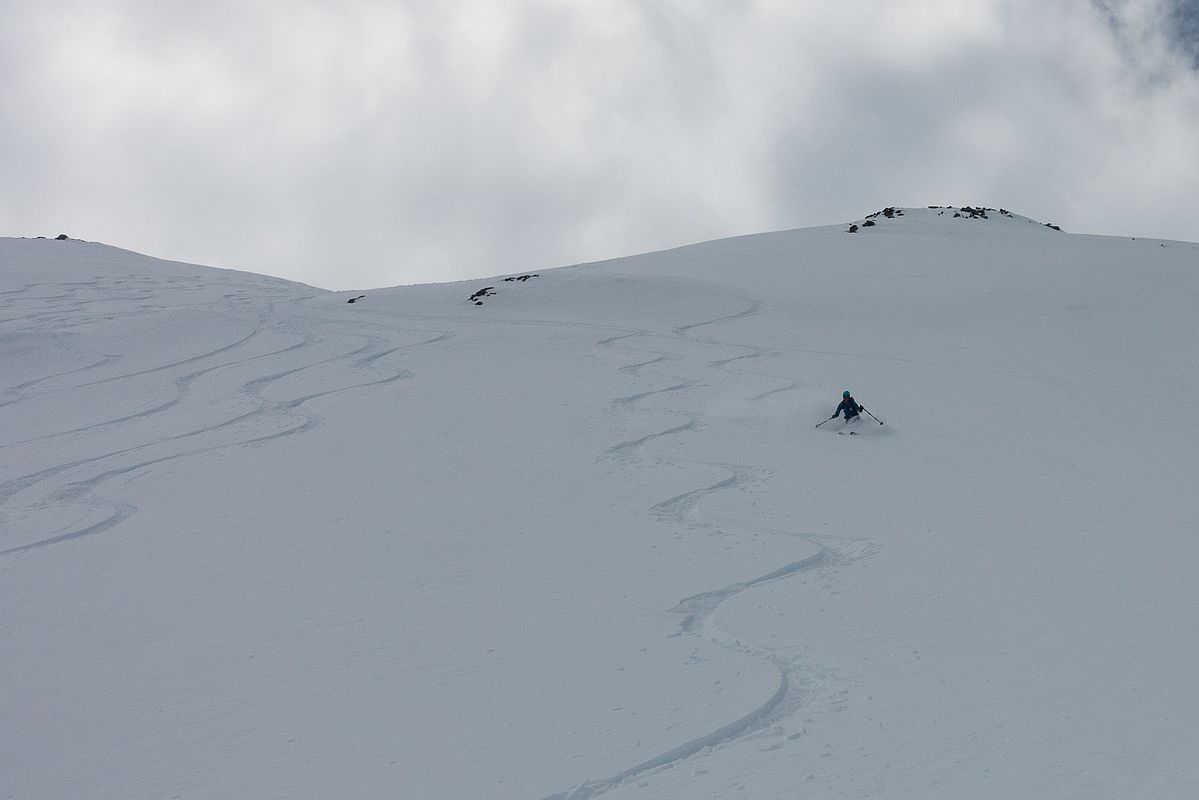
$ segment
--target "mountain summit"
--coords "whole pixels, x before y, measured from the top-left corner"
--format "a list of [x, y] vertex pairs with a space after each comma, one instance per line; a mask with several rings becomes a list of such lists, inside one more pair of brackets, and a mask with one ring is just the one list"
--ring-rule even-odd
[[[873, 213], [850, 225], [849, 233], [856, 233], [875, 226], [881, 222], [896, 220], [906, 217], [926, 220], [933, 216], [943, 218], [967, 220], [987, 220], [993, 218], [1023, 222], [1036, 222], [1032, 219], [1014, 214], [1006, 209], [966, 206], [961, 207], [943, 206], [928, 206], [927, 209], [910, 209], [891, 207]], [[1061, 227], [1045, 222], [1044, 226], [1061, 232]]]

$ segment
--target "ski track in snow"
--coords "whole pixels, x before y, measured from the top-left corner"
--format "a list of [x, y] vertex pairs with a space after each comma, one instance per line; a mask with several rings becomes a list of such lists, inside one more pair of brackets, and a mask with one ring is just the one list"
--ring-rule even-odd
[[[99, 453], [12, 477], [0, 482], [0, 502], [5, 530], [30, 540], [0, 549], [0, 556], [9, 556], [109, 531], [137, 512], [136, 506], [100, 495], [104, 483], [163, 463], [212, 453], [226, 448], [254, 445], [305, 432], [318, 425], [321, 417], [300, 407], [320, 397], [415, 377], [409, 370], [384, 364], [383, 359], [410, 348], [440, 343], [454, 334], [444, 331], [419, 331], [356, 323], [348, 333], [336, 329], [345, 320], [314, 320], [331, 324], [319, 330], [293, 330], [274, 321], [274, 303], [270, 302], [252, 332], [188, 358], [71, 385], [68, 379], [88, 375], [120, 359], [108, 353], [91, 363], [0, 390], [8, 398], [1, 406], [113, 384], [162, 375], [158, 386], [169, 387], [172, 396], [150, 408], [0, 445], [0, 454], [71, 436], [79, 440], [81, 451], [91, 444]], [[100, 291], [98, 282], [70, 285], [64, 293], [33, 298], [45, 304], [64, 299], [65, 305], [2, 321], [32, 322], [34, 331], [49, 319], [69, 318], [85, 304], [129, 300], [121, 297], [83, 298], [76, 296], [87, 287]], [[100, 436], [109, 431], [162, 418], [165, 426], [204, 416], [214, 417], [210, 424], [153, 439], [142, 426], [130, 431], [146, 440], [122, 449], [106, 449]], [[337, 375], [325, 382], [329, 388], [283, 399], [267, 398], [267, 390], [289, 376], [322, 367], [337, 367]], [[36, 511], [50, 507], [73, 512], [79, 519], [67, 526], [35, 531]], [[8, 308], [33, 286], [0, 298], [0, 311]], [[148, 288], [131, 301], [154, 300], [158, 295]], [[184, 412], [178, 421], [165, 418], [177, 410]], [[378, 335], [363, 335], [366, 327], [378, 328]], [[270, 349], [259, 351], [254, 345], [262, 339]], [[432, 337], [407, 342], [413, 333]]]
[[[817, 553], [782, 566], [766, 574], [684, 598], [670, 612], [681, 617], [680, 628], [673, 636], [698, 636], [715, 642], [729, 651], [773, 665], [779, 676], [777, 689], [768, 700], [739, 719], [609, 777], [585, 780], [567, 791], [548, 796], [543, 800], [589, 800], [649, 774], [667, 770], [714, 748], [726, 746], [776, 725], [824, 697], [831, 703], [844, 698], [847, 690], [834, 672], [820, 668], [802, 656], [789, 656], [721, 629], [715, 619], [721, 604], [742, 592], [808, 572], [823, 570], [830, 575], [836, 568], [877, 552], [876, 546], [867, 539], [820, 537], [795, 531], [776, 530], [699, 512], [700, 503], [718, 493], [743, 488], [770, 480], [770, 471], [755, 466], [656, 458], [646, 452], [647, 446], [665, 438], [699, 431], [705, 423], [701, 415], [688, 412], [658, 409], [641, 413], [682, 417], [686, 421], [609, 447], [604, 455], [629, 463], [665, 463], [727, 470], [728, 477], [655, 503], [649, 510], [664, 523], [690, 530], [737, 529], [786, 537], [818, 547]], [[683, 361], [686, 354], [665, 349], [634, 348], [628, 342], [638, 338], [670, 342], [670, 338], [720, 349], [746, 349], [744, 354], [706, 361], [707, 366], [735, 375], [748, 374], [780, 380], [784, 385], [745, 398], [754, 404], [779, 393], [800, 389], [800, 383], [785, 376], [732, 369], [734, 363], [767, 358], [778, 351], [690, 334], [700, 328], [759, 314], [761, 303], [743, 297], [749, 305], [741, 312], [679, 326], [669, 331], [637, 330], [602, 339], [597, 345], [655, 356], [618, 368], [619, 372], [640, 375], [646, 368]], [[699, 380], [683, 380], [667, 386], [615, 398], [609, 404], [615, 410], [635, 410], [644, 400], [689, 391], [699, 386]]]
[[[38, 508], [71, 509], [78, 518], [72, 524], [41, 532], [22, 531], [31, 540], [0, 549], [0, 556], [11, 556], [107, 532], [138, 512], [136, 506], [102, 495], [106, 483], [172, 461], [204, 455], [228, 448], [259, 444], [311, 430], [321, 419], [300, 407], [319, 397], [414, 377], [407, 369], [388, 366], [379, 374], [381, 360], [410, 348], [437, 344], [456, 334], [444, 330], [417, 342], [396, 340], [417, 332], [358, 319], [351, 331], [338, 330], [341, 319], [309, 317], [307, 329], [279, 323], [271, 300], [252, 331], [187, 358], [104, 376], [101, 371], [121, 361], [121, 355], [82, 352], [57, 332], [63, 328], [169, 308], [155, 289], [179, 291], [178, 280], [141, 288], [133, 297], [86, 297], [102, 288], [98, 281], [57, 287], [31, 286], [0, 296], [0, 312], [22, 304], [36, 306], [0, 322], [26, 325], [35, 332], [52, 322], [59, 345], [89, 360], [86, 364], [0, 389], [0, 407], [100, 386], [150, 379], [169, 390], [169, 396], [151, 407], [3, 444], [0, 453], [74, 436], [85, 443], [133, 423], [171, 422], [170, 415], [211, 417], [209, 424], [118, 449], [100, 448], [91, 455], [8, 478], [0, 484], [0, 504], [7, 518], [33, 521]], [[717, 494], [769, 481], [770, 471], [754, 466], [659, 458], [648, 451], [655, 442], [701, 431], [706, 421], [700, 413], [644, 408], [646, 400], [680, 395], [703, 388], [695, 378], [676, 378], [667, 385], [612, 399], [611, 409], [643, 419], [670, 415], [681, 421], [608, 447], [603, 455], [628, 464], [667, 464], [725, 470], [727, 477], [655, 503], [647, 510], [665, 524], [692, 531], [721, 529], [763, 532], [814, 545], [818, 552], [761, 575], [684, 598], [670, 612], [681, 618], [676, 636], [701, 636], [742, 657], [772, 664], [778, 673], [777, 689], [763, 704], [719, 728], [601, 780], [589, 779], [546, 800], [583, 800], [601, 795], [636, 778], [674, 767], [711, 749], [729, 745], [771, 727], [834, 691], [836, 677], [797, 655], [786, 656], [721, 629], [715, 618], [723, 602], [753, 588], [813, 571], [829, 570], [872, 552], [868, 543], [758, 528], [737, 520], [701, 514], [700, 504]], [[655, 367], [660, 373], [692, 357], [669, 343], [743, 353], [709, 359], [704, 366], [734, 376], [750, 375], [776, 380], [781, 385], [745, 398], [755, 403], [802, 386], [790, 377], [745, 370], [745, 363], [770, 358], [776, 351], [696, 334], [702, 328], [760, 314], [761, 303], [741, 297], [747, 305], [741, 311], [664, 330], [616, 328], [596, 345], [645, 356], [617, 369], [622, 374], [638, 376]], [[337, 367], [337, 376], [325, 390], [280, 399], [268, 398], [267, 391], [291, 376], [322, 367]], [[145, 304], [130, 313], [91, 313], [86, 307], [116, 300]], [[524, 320], [499, 324], [602, 327], [554, 320]], [[695, 286], [697, 281], [667, 281]]]

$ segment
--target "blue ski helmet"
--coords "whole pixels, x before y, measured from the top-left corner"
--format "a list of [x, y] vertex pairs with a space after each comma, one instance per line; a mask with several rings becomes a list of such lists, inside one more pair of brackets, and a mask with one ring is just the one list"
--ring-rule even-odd
[[851, 396], [851, 394], [849, 390], [845, 390], [844, 392], [843, 390], [843, 397], [847, 398]]

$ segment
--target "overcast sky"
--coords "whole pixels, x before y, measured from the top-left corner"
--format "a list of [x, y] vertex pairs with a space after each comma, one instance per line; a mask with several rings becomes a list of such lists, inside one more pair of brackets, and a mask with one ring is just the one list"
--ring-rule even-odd
[[969, 204], [1001, 206], [1072, 231], [1199, 240], [1199, 0], [802, 0], [746, 2], [727, 0], [207, 0], [0, 1], [0, 236], [70, 235], [174, 259], [262, 272], [337, 290], [480, 277], [606, 258], [738, 234], [847, 222], [888, 205]]

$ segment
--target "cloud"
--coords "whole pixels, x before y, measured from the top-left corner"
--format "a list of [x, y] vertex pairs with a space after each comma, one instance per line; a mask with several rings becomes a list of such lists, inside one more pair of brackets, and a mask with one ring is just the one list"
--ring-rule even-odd
[[170, 257], [266, 272], [337, 289], [480, 276], [602, 258], [741, 233], [846, 221], [883, 205], [945, 203], [997, 204], [1081, 231], [1199, 239], [1199, 227], [1187, 206], [1199, 173], [1192, 133], [1199, 122], [1199, 85], [1194, 68], [1195, 4], [1170, 0], [942, 1], [867, 3], [524, 0], [504, 4], [314, 0], [190, 3], [1, 2], [0, 64], [9, 78], [0, 89], [1, 234], [72, 234]]
[[1172, 35], [1179, 48], [1192, 58], [1193, 66], [1199, 70], [1199, 0], [1175, 0], [1169, 24]]

